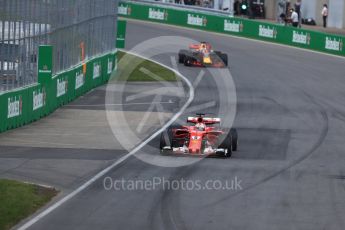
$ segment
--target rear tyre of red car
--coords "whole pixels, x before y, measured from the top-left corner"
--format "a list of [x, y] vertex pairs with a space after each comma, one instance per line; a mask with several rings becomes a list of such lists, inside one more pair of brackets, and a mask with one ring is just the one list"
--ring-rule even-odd
[[237, 129], [233, 128], [231, 128], [230, 131], [231, 138], [232, 144], [231, 142], [232, 147], [232, 151], [237, 151], [238, 147], [238, 136]]

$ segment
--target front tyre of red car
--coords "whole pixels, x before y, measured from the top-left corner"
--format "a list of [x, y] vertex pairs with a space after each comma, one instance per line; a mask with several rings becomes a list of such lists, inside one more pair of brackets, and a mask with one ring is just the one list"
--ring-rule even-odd
[[164, 151], [164, 147], [166, 147], [166, 139], [164, 133], [161, 133], [160, 140], [160, 149], [162, 153]]
[[232, 155], [232, 140], [230, 132], [224, 139], [220, 145], [219, 146], [220, 149], [224, 149], [224, 152], [220, 153], [224, 156], [222, 157], [230, 158]]

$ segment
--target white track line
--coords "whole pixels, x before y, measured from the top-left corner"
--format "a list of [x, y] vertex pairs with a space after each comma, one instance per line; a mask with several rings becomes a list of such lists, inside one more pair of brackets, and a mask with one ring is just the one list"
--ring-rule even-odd
[[189, 88], [189, 96], [188, 100], [180, 110], [178, 113], [177, 113], [160, 129], [139, 145], [130, 152], [122, 157], [111, 165], [101, 171], [82, 185], [75, 190], [70, 193], [40, 213], [18, 228], [18, 230], [25, 230], [27, 229], [52, 212], [84, 190], [93, 183], [99, 179], [114, 168], [126, 160], [133, 155], [156, 137], [178, 119], [178, 118], [186, 109], [191, 103], [194, 99], [194, 89], [191, 82], [184, 76], [176, 70], [166, 65], [160, 63], [156, 61], [134, 53], [132, 51], [127, 53], [140, 57], [144, 59], [149, 60], [170, 70], [183, 79], [187, 84]]

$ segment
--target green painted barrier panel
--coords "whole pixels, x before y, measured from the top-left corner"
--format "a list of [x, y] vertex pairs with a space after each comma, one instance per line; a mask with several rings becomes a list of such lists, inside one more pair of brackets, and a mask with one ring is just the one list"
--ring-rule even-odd
[[2, 132], [6, 130], [5, 123], [5, 106], [6, 108], [5, 102], [5, 98], [3, 94], [0, 94], [0, 132]]
[[126, 30], [126, 21], [122, 20], [118, 20], [117, 23], [117, 33], [116, 44], [116, 48], [125, 48], [125, 44]]
[[28, 99], [28, 90], [26, 87], [25, 89], [15, 90], [17, 91], [8, 92], [4, 94], [5, 104], [5, 116], [1, 119], [4, 119], [5, 125], [5, 129], [10, 129], [19, 127], [23, 125], [28, 115], [29, 100]]
[[75, 93], [73, 99], [80, 96], [84, 94], [86, 86], [86, 79], [87, 73], [85, 74], [84, 75], [82, 67], [78, 67], [78, 68], [72, 71], [72, 76], [74, 76], [73, 83], [74, 81], [74, 88], [71, 93], [74, 91], [75, 91]]
[[343, 45], [345, 41], [345, 37], [337, 35], [329, 34], [310, 30], [300, 29], [292, 27], [270, 23], [266, 23], [242, 18], [234, 18], [207, 13], [200, 11], [185, 9], [180, 9], [167, 6], [158, 6], [153, 4], [121, 1], [118, 7], [118, 14], [123, 17], [180, 26], [214, 32], [249, 38], [259, 40], [282, 44], [317, 51], [341, 56], [345, 56], [345, 50]]
[[47, 76], [49, 68], [42, 65], [42, 71], [40, 72], [46, 75], [39, 79], [41, 83], [0, 94], [0, 132], [19, 127], [37, 120], [53, 112], [59, 107], [69, 102], [82, 95], [91, 89], [107, 82], [112, 71], [115, 65], [116, 56], [116, 52], [114, 53], [106, 54], [100, 57], [95, 58], [86, 62], [87, 68], [84, 75], [82, 65], [76, 66], [76, 67], [54, 76]]
[[56, 100], [55, 107], [59, 107], [69, 102], [69, 92], [70, 74], [71, 73], [67, 72], [66, 73], [58, 75], [59, 76], [54, 77], [52, 85], [53, 86], [51, 90], [51, 91], [53, 95], [51, 96], [56, 98]]
[[35, 86], [28, 88], [28, 101], [27, 122], [30, 122], [38, 120], [46, 114], [45, 112], [47, 107], [47, 90], [45, 85], [39, 84]]
[[91, 88], [94, 88], [101, 85], [102, 83], [102, 63], [103, 60], [107, 58], [100, 59], [102, 58], [99, 58], [90, 63], [90, 67], [92, 71], [90, 71], [90, 75], [89, 77], [91, 80]]
[[38, 83], [47, 85], [51, 83], [53, 63], [53, 47], [49, 45], [40, 45], [38, 49]]
[[114, 70], [115, 66], [116, 56], [114, 55], [109, 55], [104, 59], [103, 60], [103, 79], [103, 83], [108, 81], [109, 80], [111, 75]]

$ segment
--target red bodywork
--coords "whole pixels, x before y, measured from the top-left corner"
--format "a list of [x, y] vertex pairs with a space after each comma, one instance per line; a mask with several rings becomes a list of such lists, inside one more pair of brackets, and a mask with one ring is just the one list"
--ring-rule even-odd
[[211, 52], [212, 48], [212, 46], [208, 43], [200, 43], [198, 44], [191, 44], [190, 43], [189, 48], [197, 51], [205, 51], [209, 53]]
[[[181, 145], [184, 144], [188, 149], [188, 154], [197, 154], [195, 155], [204, 154], [210, 155], [216, 153], [214, 149], [216, 149], [218, 144], [218, 140], [220, 135], [225, 133], [221, 130], [217, 129], [216, 127], [208, 126], [213, 124], [220, 123], [220, 119], [218, 118], [189, 117], [188, 122], [196, 124], [192, 126], [183, 126], [178, 129], [173, 129], [173, 137], [175, 140], [179, 140]], [[177, 149], [174, 153], [186, 153], [186, 149]], [[206, 127], [202, 130], [199, 130], [198, 125], [203, 125]], [[213, 146], [213, 148], [210, 147]]]

